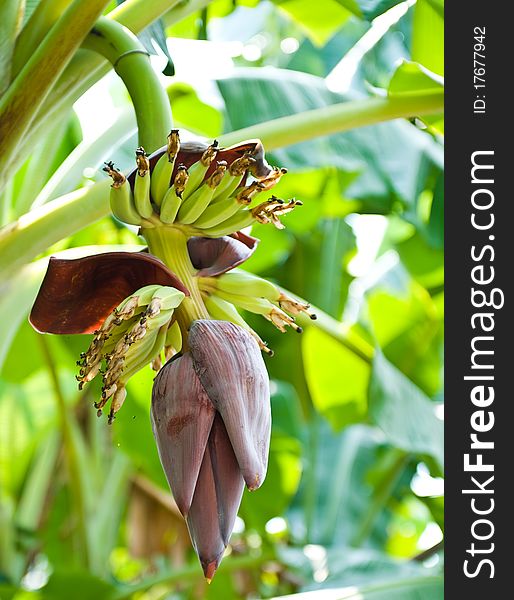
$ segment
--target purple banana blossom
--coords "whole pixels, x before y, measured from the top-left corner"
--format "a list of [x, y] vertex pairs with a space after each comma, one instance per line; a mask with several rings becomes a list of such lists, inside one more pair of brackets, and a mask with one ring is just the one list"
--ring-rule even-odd
[[250, 334], [240, 327], [229, 322], [201, 320], [193, 322], [189, 334], [189, 351], [173, 359], [164, 366], [155, 380], [152, 398], [152, 423], [162, 465], [180, 510], [186, 519], [192, 540], [207, 579], [212, 579], [228, 543], [241, 500], [244, 484], [251, 490], [258, 489], [265, 477], [268, 458], [271, 424], [268, 375], [258, 345]]

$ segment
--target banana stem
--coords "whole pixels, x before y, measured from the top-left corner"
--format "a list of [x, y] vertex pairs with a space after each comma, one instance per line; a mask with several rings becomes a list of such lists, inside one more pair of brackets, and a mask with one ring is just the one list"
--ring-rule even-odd
[[190, 292], [190, 296], [185, 298], [176, 310], [176, 317], [182, 332], [184, 344], [187, 344], [187, 332], [193, 320], [209, 318], [209, 314], [202, 299], [196, 276], [196, 270], [191, 262], [187, 246], [187, 236], [181, 231], [174, 227], [166, 227], [162, 226], [151, 229], [141, 229], [141, 235], [146, 239], [150, 253], [162, 260], [170, 270], [175, 273]]
[[103, 56], [111, 62], [115, 70], [126, 86], [133, 103], [136, 115], [139, 133], [139, 144], [144, 147], [148, 152], [152, 152], [161, 146], [172, 126], [171, 110], [168, 97], [151, 65], [148, 53], [133, 33], [115, 21], [101, 17], [85, 40], [84, 47], [95, 51]]
[[[19, 160], [28, 153], [36, 140], [46, 135], [49, 129], [71, 109], [74, 102], [79, 98], [95, 83], [109, 71], [110, 67], [108, 63], [95, 53], [80, 49], [74, 56], [50, 94], [37, 114], [32, 128], [27, 136], [18, 146], [14, 161]], [[115, 20], [137, 34], [166, 13], [166, 22], [168, 26], [179, 21], [187, 14], [186, 7], [191, 7], [189, 2], [183, 8], [181, 0], [152, 0], [151, 2], [139, 0], [127, 0], [108, 14], [106, 18]], [[191, 4], [198, 4], [200, 0], [192, 0]], [[204, 5], [212, 0], [201, 0]]]
[[0, 184], [8, 179], [13, 168], [14, 157], [17, 152], [17, 147], [28, 132], [38, 111], [57, 80], [94, 23], [108, 4], [107, 0], [90, 0], [86, 3], [81, 0], [74, 0], [58, 21], [54, 25], [10, 86], [0, 101], [0, 138], [2, 142], [2, 151], [0, 155]]
[[294, 144], [318, 137], [374, 124], [378, 122], [400, 118], [407, 118], [442, 113], [444, 108], [444, 93], [438, 90], [433, 92], [356, 100], [340, 103], [279, 118], [260, 124], [251, 126], [220, 137], [220, 143], [227, 147], [244, 139], [259, 138], [267, 150]]

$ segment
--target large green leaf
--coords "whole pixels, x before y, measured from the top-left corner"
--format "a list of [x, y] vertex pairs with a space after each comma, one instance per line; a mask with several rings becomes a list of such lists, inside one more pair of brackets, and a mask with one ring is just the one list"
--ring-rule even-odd
[[[342, 433], [334, 434], [325, 422], [310, 425], [310, 435], [314, 435], [315, 448], [306, 459], [309, 463], [304, 472], [299, 492], [288, 512], [293, 534], [296, 538], [308, 543], [327, 545], [348, 546], [359, 530], [363, 521], [367, 516], [373, 496], [373, 489], [369, 481], [369, 472], [375, 467], [384, 448], [383, 439], [374, 428], [361, 425], [356, 425], [346, 428]], [[371, 529], [370, 544], [380, 546], [386, 541], [386, 528], [389, 517], [387, 511], [383, 509], [377, 517]]]
[[378, 16], [401, 2], [403, 0], [338, 0], [339, 3], [346, 7], [351, 11], [358, 16], [361, 16], [368, 20], [372, 20]]
[[257, 493], [253, 494], [246, 492], [243, 497], [240, 513], [247, 526], [262, 531], [267, 521], [274, 517], [282, 515], [297, 490], [301, 474], [301, 448], [298, 440], [277, 432], [272, 433], [268, 469], [265, 481]]
[[[328, 576], [323, 583], [323, 588], [334, 588], [344, 586], [364, 586], [373, 585], [378, 583], [382, 585], [401, 579], [406, 579], [438, 575], [434, 572], [413, 561], [396, 560], [383, 552], [368, 548], [359, 549], [343, 547], [329, 550], [327, 554], [327, 566]], [[315, 590], [320, 585], [312, 584], [305, 587], [304, 591]]]
[[435, 406], [425, 394], [393, 365], [377, 349], [373, 363], [373, 369], [369, 389], [369, 405], [370, 415], [374, 422], [383, 430], [391, 444], [406, 451], [410, 452], [430, 455], [437, 459], [440, 465], [444, 463], [443, 454], [443, 423], [435, 416]]
[[11, 76], [11, 61], [16, 38], [21, 21], [23, 17], [24, 9], [24, 2], [21, 0], [3, 0], [0, 6], [0, 96], [5, 90], [9, 84]]
[[344, 6], [345, 3], [338, 0], [320, 0], [314, 11], [311, 0], [282, 0], [277, 3], [295, 22], [299, 24], [313, 42], [319, 46], [323, 46], [348, 20], [352, 14], [348, 8]]
[[391, 97], [403, 94], [426, 93], [439, 90], [445, 86], [442, 77], [430, 71], [425, 67], [417, 62], [407, 61], [398, 66], [389, 83], [388, 93]]
[[93, 598], [104, 600], [108, 600], [115, 597], [116, 588], [111, 584], [94, 576], [90, 573], [86, 571], [60, 570], [56, 570], [50, 577], [48, 582], [42, 591], [42, 600], [67, 600], [70, 596], [70, 590], [73, 590], [73, 597], [77, 600], [90, 600]]
[[314, 405], [318, 411], [326, 417], [335, 429], [340, 429], [349, 424], [363, 421], [366, 417], [367, 411], [367, 391], [370, 369], [368, 364], [323, 332], [314, 328], [309, 328], [303, 336], [302, 344], [306, 376]]

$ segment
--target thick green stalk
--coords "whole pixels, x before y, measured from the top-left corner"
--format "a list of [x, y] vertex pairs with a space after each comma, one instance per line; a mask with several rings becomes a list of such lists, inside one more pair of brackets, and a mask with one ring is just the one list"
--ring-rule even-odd
[[16, 41], [12, 62], [12, 77], [14, 78], [28, 61], [37, 48], [49, 31], [68, 7], [72, 0], [41, 0], [20, 33]]
[[262, 124], [252, 126], [221, 136], [220, 141], [225, 146], [257, 136], [268, 150], [291, 145], [317, 137], [373, 124], [378, 122], [400, 118], [421, 116], [443, 112], [444, 104], [444, 95], [441, 90], [429, 93], [402, 95], [403, 96], [364, 99], [334, 104], [327, 107], [319, 108], [272, 120]]
[[123, 81], [133, 102], [137, 120], [140, 145], [144, 147], [148, 152], [152, 152], [162, 145], [172, 125], [171, 109], [168, 96], [150, 62], [149, 55], [135, 35], [125, 27], [114, 21], [101, 17], [96, 23], [84, 43], [85, 48], [93, 50], [107, 58]]
[[[108, 194], [109, 182], [105, 181], [82, 189], [55, 200], [51, 203], [33, 211], [0, 230], [0, 272], [11, 271], [31, 260], [49, 246], [63, 238], [72, 234], [109, 213]], [[384, 121], [390, 118], [410, 117], [420, 114], [421, 109], [427, 109], [427, 105], [432, 104], [434, 112], [440, 112], [442, 106], [438, 103], [433, 104], [433, 99], [422, 97], [416, 98], [409, 98], [407, 103], [402, 103], [402, 110], [400, 114], [398, 99], [373, 99], [359, 101], [360, 109], [354, 102], [335, 105], [289, 117], [285, 117], [223, 136], [223, 144], [259, 136], [263, 136], [270, 150], [289, 144], [291, 138], [302, 134], [302, 141], [330, 133], [335, 133], [357, 127], [363, 122], [367, 125]], [[310, 125], [303, 131], [289, 132], [292, 117], [296, 123], [303, 120]], [[322, 133], [315, 125], [314, 115], [325, 123]], [[282, 136], [272, 133], [271, 122], [278, 131], [282, 131]], [[333, 123], [330, 132], [326, 123]], [[325, 111], [331, 115], [332, 120], [327, 118]], [[351, 104], [351, 110], [347, 109], [346, 104]], [[337, 118], [338, 110], [343, 116]], [[382, 108], [378, 110], [377, 101]], [[357, 113], [361, 116], [355, 119]]]
[[[47, 135], [49, 128], [72, 108], [73, 103], [79, 98], [95, 83], [111, 69], [109, 63], [95, 53], [85, 50], [79, 50], [75, 55], [49, 95], [39, 112], [30, 133], [20, 145], [18, 149], [17, 157], [24, 156], [29, 152], [34, 139]], [[180, 0], [152, 0], [152, 2], [137, 0], [128, 0], [108, 14], [106, 18], [115, 20], [137, 34], [165, 14], [167, 24], [173, 24], [183, 18], [189, 5], [182, 6]], [[201, 3], [205, 5], [212, 0], [194, 0], [195, 5]]]
[[2, 151], [0, 155], [0, 176], [5, 182], [14, 166], [13, 161], [19, 143], [27, 133], [38, 111], [64, 69], [107, 4], [107, 0], [90, 0], [86, 3], [81, 0], [74, 0], [50, 31], [12, 83], [0, 101], [0, 138], [2, 142]]
[[3, 278], [17, 271], [22, 266], [46, 250], [53, 244], [92, 223], [109, 214], [109, 199], [110, 181], [106, 180], [88, 187], [84, 187], [26, 214], [0, 230], [0, 270]]
[[195, 276], [196, 270], [192, 265], [187, 247], [187, 237], [183, 232], [174, 227], [161, 226], [153, 229], [142, 229], [142, 234], [148, 243], [149, 252], [159, 258], [177, 275], [190, 292], [190, 296], [185, 298], [176, 310], [176, 315], [181, 329], [185, 334], [193, 320], [209, 318], [209, 314], [203, 302], [198, 285], [198, 281]]

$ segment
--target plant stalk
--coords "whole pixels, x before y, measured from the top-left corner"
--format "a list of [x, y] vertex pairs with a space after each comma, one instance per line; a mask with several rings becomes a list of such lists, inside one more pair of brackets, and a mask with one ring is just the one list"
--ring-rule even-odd
[[203, 302], [196, 276], [196, 271], [191, 262], [187, 246], [187, 236], [181, 231], [174, 227], [159, 226], [152, 229], [142, 229], [141, 233], [148, 243], [149, 252], [163, 261], [169, 269], [175, 273], [190, 292], [190, 296], [185, 298], [176, 310], [177, 320], [183, 334], [183, 341], [187, 340], [187, 332], [193, 320], [209, 318], [209, 314]]
[[59, 20], [55, 24], [10, 86], [0, 101], [0, 138], [2, 142], [2, 152], [0, 156], [0, 186], [7, 180], [11, 172], [15, 167], [14, 158], [17, 153], [17, 147], [28, 132], [37, 114], [55, 83], [95, 22], [101, 14], [107, 4], [107, 0], [90, 0], [86, 3], [81, 0], [74, 0]]
[[151, 153], [162, 145], [172, 125], [171, 109], [167, 95], [150, 63], [149, 55], [137, 38], [130, 30], [115, 21], [101, 17], [96, 23], [84, 43], [85, 48], [96, 51], [110, 61], [114, 68], [125, 84], [134, 106], [137, 120], [139, 136], [139, 144]]
[[384, 121], [400, 118], [408, 118], [442, 113], [444, 108], [444, 93], [438, 90], [433, 92], [412, 94], [401, 96], [356, 100], [340, 103], [279, 118], [257, 125], [253, 125], [235, 132], [220, 136], [220, 143], [229, 146], [242, 140], [257, 137], [262, 141], [266, 149], [269, 150], [294, 144], [318, 137], [338, 133]]
[[[14, 162], [20, 161], [30, 150], [34, 140], [45, 136], [50, 128], [72, 109], [73, 103], [83, 95], [88, 89], [109, 72], [111, 67], [107, 61], [91, 51], [79, 49], [74, 56], [39, 111], [29, 133], [19, 146]], [[198, 6], [207, 4], [212, 0], [195, 0], [183, 6], [181, 0], [155, 0], [151, 2], [139, 0], [127, 0], [108, 14], [106, 18], [115, 20], [137, 34], [162, 16], [166, 14], [166, 21], [168, 26], [178, 21], [188, 14], [187, 9], [191, 7], [198, 11]]]

